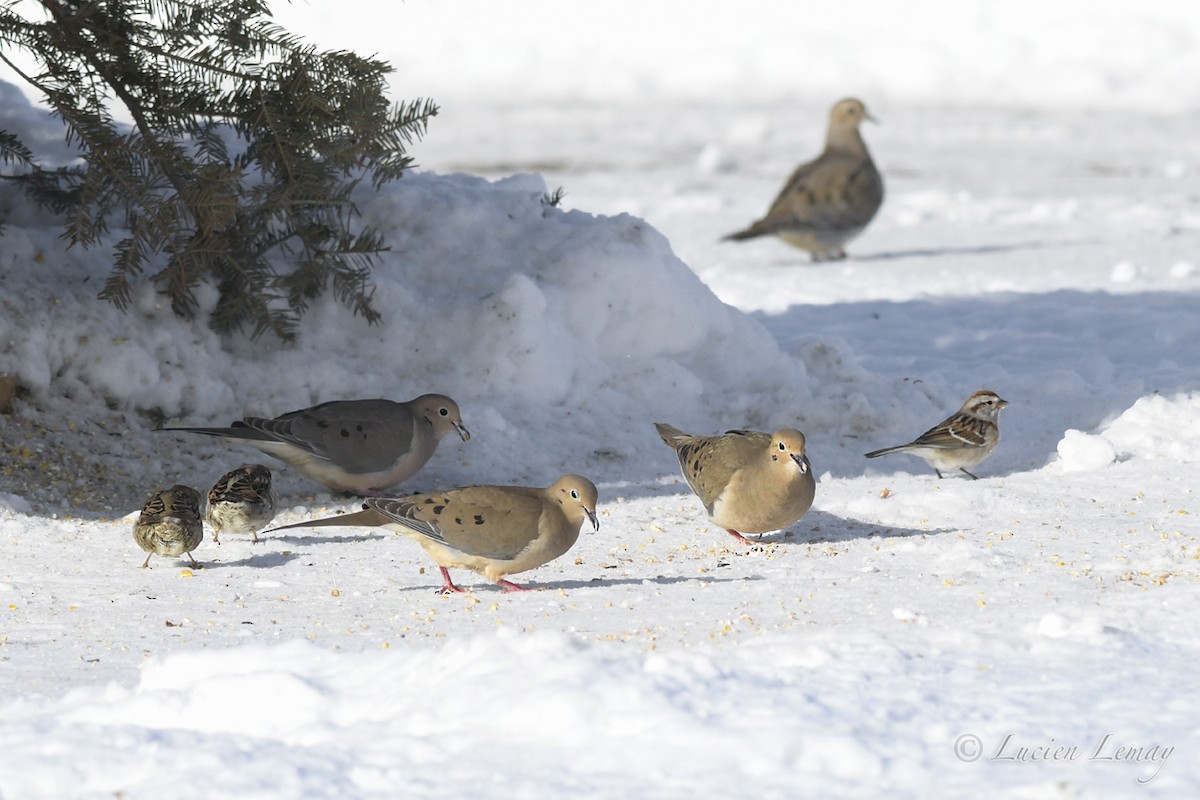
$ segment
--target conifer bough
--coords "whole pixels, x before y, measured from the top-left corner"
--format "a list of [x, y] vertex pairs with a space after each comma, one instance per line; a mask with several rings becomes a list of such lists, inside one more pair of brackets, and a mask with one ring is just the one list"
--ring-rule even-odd
[[[68, 140], [82, 151], [82, 168], [40, 168], [36, 154], [12, 133], [0, 130], [0, 160], [19, 166], [17, 179], [35, 201], [66, 214], [66, 239], [84, 247], [107, 241], [110, 221], [126, 235], [114, 244], [114, 267], [99, 295], [123, 309], [129, 306], [136, 281], [149, 276], [162, 288], [176, 313], [190, 317], [198, 311], [195, 289], [201, 281], [213, 281], [220, 294], [210, 322], [220, 332], [249, 328], [256, 337], [269, 330], [288, 340], [311, 300], [331, 286], [336, 298], [372, 323], [381, 317], [372, 304], [370, 269], [386, 247], [380, 234], [360, 222], [350, 195], [365, 178], [376, 188], [399, 177], [413, 162], [405, 150], [423, 134], [437, 107], [427, 99], [393, 105], [384, 95], [389, 64], [345, 51], [319, 51], [272, 22], [266, 3], [259, 0], [8, 0], [0, 4], [0, 59], [38, 90], [66, 125]], [[22, 70], [8, 56], [19, 49], [33, 56], [37, 68]], [[111, 108], [124, 108], [133, 126], [116, 123]], [[16, 11], [17, 6], [38, 8], [36, 20]]]

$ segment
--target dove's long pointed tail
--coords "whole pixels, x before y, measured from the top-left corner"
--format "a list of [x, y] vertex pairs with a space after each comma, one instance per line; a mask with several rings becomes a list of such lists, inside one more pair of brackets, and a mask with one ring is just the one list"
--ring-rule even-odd
[[251, 441], [273, 442], [278, 440], [239, 421], [228, 427], [164, 427], [157, 430], [165, 431], [195, 433], [210, 436], [241, 439]]
[[755, 224], [746, 229], [725, 235], [721, 237], [721, 241], [740, 241], [755, 238], [764, 235], [766, 231], [758, 228], [758, 223]]
[[275, 527], [262, 533], [269, 533], [282, 530], [305, 527], [337, 527], [341, 526], [376, 527], [391, 521], [386, 516], [372, 509], [364, 509], [362, 511]]

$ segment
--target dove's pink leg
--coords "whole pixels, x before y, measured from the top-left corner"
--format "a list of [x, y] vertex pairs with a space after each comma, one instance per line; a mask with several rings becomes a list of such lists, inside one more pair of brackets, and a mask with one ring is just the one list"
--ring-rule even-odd
[[517, 591], [530, 591], [528, 587], [521, 586], [503, 579], [497, 582], [497, 585], [501, 587], [503, 592], [507, 593]]
[[736, 539], [744, 543], [749, 544], [753, 544], [753, 543], [737, 531], [731, 529], [727, 529], [727, 533], [728, 533]]
[[465, 590], [453, 583], [447, 568], [443, 567], [439, 567], [444, 580], [443, 587], [438, 591], [442, 594], [459, 593], [465, 593]]

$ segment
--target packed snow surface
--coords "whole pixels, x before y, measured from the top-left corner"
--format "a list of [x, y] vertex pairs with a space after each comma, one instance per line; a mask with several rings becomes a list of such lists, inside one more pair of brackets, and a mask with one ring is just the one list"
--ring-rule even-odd
[[[329, 298], [314, 304], [295, 343], [218, 337], [202, 322], [176, 319], [149, 282], [126, 315], [95, 299], [111, 254], [64, 247], [60, 222], [0, 184], [0, 372], [21, 386], [0, 431], [0, 798], [817, 797], [1200, 797], [1200, 526], [1200, 192], [1200, 18], [1189, 3], [937, 3], [751, 4], [707, 9], [695, 4], [358, 2], [279, 8], [280, 22], [324, 45], [377, 53], [396, 64], [396, 99], [430, 95], [444, 106], [414, 153], [421, 167], [358, 205], [393, 246], [374, 273], [383, 324], [371, 327]], [[246, 446], [154, 430], [161, 425], [216, 425], [350, 397], [408, 398], [441, 391], [459, 402], [472, 440], [449, 439], [399, 494], [471, 483], [546, 484], [571, 471], [598, 483], [600, 526], [560, 559], [514, 579], [541, 591], [506, 594], [470, 572], [454, 576], [470, 593], [441, 597], [437, 569], [410, 540], [382, 529], [299, 529], [199, 546], [200, 569], [159, 557], [145, 571], [129, 528], [153, 490], [180, 481], [205, 492], [228, 468], [258, 460], [274, 468], [283, 524], [358, 508]], [[804, 430], [818, 483], [814, 509], [797, 524], [745, 547], [709, 523], [651, 424], [658, 420], [698, 433], [789, 425]], [[792, 167], [818, 152], [829, 104], [857, 94], [882, 122], [863, 131], [888, 185], [884, 208], [842, 262], [817, 264], [778, 241], [719, 242], [762, 213]], [[912, 455], [865, 460], [862, 453], [918, 436], [983, 387], [1006, 398], [1000, 447], [975, 473], [941, 480]], [[0, 84], [0, 125], [69, 159], [58, 123], [11, 85]]]

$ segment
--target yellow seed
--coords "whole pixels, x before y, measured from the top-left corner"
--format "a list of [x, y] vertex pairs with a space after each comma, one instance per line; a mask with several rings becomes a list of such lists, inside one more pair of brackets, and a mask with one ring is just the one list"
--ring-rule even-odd
[[340, 595], [340, 590], [337, 588], [333, 588], [331, 591], [331, 595], [334, 597], [339, 597]]
[[194, 573], [189, 569], [184, 569], [179, 573], [179, 577], [184, 578], [189, 578], [194, 576]]

